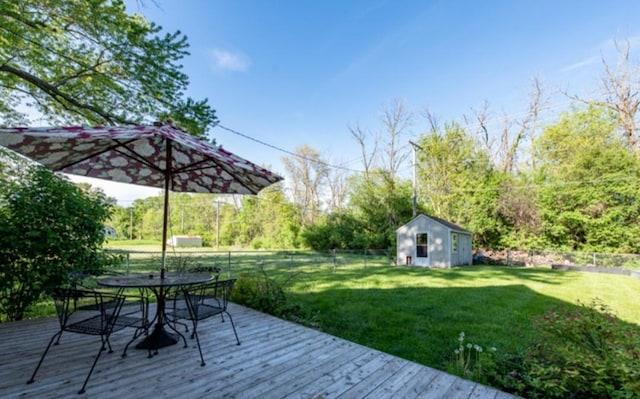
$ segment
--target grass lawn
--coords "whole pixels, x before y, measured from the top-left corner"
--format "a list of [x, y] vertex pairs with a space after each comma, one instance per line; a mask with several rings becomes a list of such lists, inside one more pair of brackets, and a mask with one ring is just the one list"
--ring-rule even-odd
[[[488, 348], [495, 347], [498, 354], [518, 353], [531, 329], [534, 318], [559, 305], [577, 306], [577, 300], [587, 304], [597, 298], [612, 308], [620, 319], [640, 326], [640, 280], [626, 276], [578, 272], [561, 272], [545, 268], [512, 268], [496, 266], [477, 266], [449, 269], [427, 269], [383, 266], [369, 267], [343, 265], [334, 272], [332, 268], [321, 267], [298, 269], [290, 289], [290, 298], [295, 303], [299, 303], [323, 331], [382, 351], [443, 370], [458, 344], [457, 338], [462, 330], [466, 333], [466, 341]], [[283, 272], [272, 271], [273, 276]]]

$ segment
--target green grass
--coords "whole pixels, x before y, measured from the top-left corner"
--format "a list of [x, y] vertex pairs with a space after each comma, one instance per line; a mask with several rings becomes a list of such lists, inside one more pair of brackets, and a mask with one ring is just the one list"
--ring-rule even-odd
[[[534, 318], [559, 305], [577, 306], [577, 301], [588, 303], [597, 297], [610, 306], [622, 320], [640, 326], [640, 308], [636, 305], [640, 297], [640, 280], [625, 276], [576, 272], [560, 272], [544, 268], [513, 268], [490, 266], [478, 266], [450, 269], [426, 269], [418, 268], [342, 266], [335, 272], [325, 267], [308, 268], [296, 278], [290, 289], [290, 300], [301, 305], [323, 331], [373, 348], [443, 370], [458, 344], [457, 339], [460, 332], [464, 331], [468, 341], [486, 347], [496, 347], [499, 353], [518, 353], [532, 330]], [[270, 273], [275, 276], [283, 272], [274, 270]]]
[[148, 249], [153, 250], [161, 250], [161, 241], [153, 240], [117, 240], [109, 239], [103, 244], [104, 248], [113, 249], [127, 249], [136, 250], [140, 248]]

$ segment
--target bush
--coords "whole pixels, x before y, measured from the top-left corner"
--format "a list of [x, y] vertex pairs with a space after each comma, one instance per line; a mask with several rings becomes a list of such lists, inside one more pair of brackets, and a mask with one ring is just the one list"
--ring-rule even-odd
[[640, 398], [640, 333], [638, 327], [623, 322], [616, 317], [607, 306], [594, 299], [590, 305], [580, 303], [577, 309], [564, 308], [551, 310], [537, 320], [533, 340], [516, 365], [507, 374], [502, 381], [505, 388], [523, 396], [533, 398]]
[[256, 310], [276, 316], [285, 318], [297, 312], [298, 307], [291, 305], [288, 301], [284, 288], [284, 284], [268, 276], [263, 266], [261, 265], [257, 274], [242, 273], [238, 278], [233, 288], [231, 300], [236, 303], [250, 307]]
[[109, 212], [108, 201], [102, 192], [88, 193], [40, 166], [26, 166], [22, 169], [11, 170], [0, 168], [0, 320], [21, 320], [28, 308], [39, 300], [48, 287], [59, 286], [66, 283], [68, 273], [74, 270], [99, 270], [113, 265], [118, 260], [101, 249], [104, 238], [103, 227]]

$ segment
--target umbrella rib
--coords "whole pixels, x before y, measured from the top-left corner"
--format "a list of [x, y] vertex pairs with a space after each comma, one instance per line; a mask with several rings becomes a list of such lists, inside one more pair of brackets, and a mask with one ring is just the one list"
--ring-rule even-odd
[[[244, 182], [244, 179], [228, 170], [223, 163], [218, 162], [215, 158], [211, 157], [207, 157], [201, 161], [193, 164], [187, 165], [183, 168], [174, 170], [174, 173], [180, 173], [192, 171], [199, 170], [209, 169], [216, 166], [219, 167], [231, 176], [237, 179], [240, 184], [250, 192], [257, 195], [257, 192]], [[210, 166], [196, 167], [199, 165], [211, 161], [215, 166]]]
[[[125, 142], [121, 142], [116, 140], [113, 140], [118, 144], [107, 147], [102, 151], [96, 153], [92, 153], [83, 158], [78, 160], [61, 166], [56, 169], [58, 170], [63, 170], [74, 165], [79, 164], [89, 159], [107, 152], [113, 150], [118, 152], [119, 147], [125, 146], [130, 143], [137, 139], [132, 139]], [[122, 154], [126, 156], [126, 154]]]
[[127, 147], [123, 147], [127, 150], [126, 151], [122, 149], [122, 145], [114, 148], [114, 152], [115, 151], [121, 154], [126, 157], [142, 163], [143, 164], [152, 169], [163, 173], [166, 172], [139, 154], [135, 151]]
[[186, 165], [185, 166], [181, 168], [177, 168], [172, 171], [175, 173], [180, 173], [207, 169], [211, 167], [212, 166], [208, 166], [198, 167], [198, 166], [210, 160], [213, 160], [213, 158], [206, 158], [201, 161], [194, 163]]
[[132, 139], [125, 142], [114, 140], [117, 144], [108, 147], [101, 151], [97, 153], [93, 153], [85, 157], [71, 163], [65, 164], [57, 168], [57, 170], [63, 170], [77, 164], [79, 164], [89, 159], [110, 151], [114, 151], [126, 157], [140, 162], [150, 168], [164, 173], [164, 171], [130, 148], [126, 146], [138, 139]]

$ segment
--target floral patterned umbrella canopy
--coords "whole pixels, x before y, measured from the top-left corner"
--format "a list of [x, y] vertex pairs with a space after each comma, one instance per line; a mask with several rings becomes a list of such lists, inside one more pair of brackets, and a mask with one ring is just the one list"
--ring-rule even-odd
[[44, 165], [54, 171], [164, 189], [165, 194], [162, 255], [163, 261], [162, 276], [164, 276], [164, 262], [166, 247], [168, 192], [251, 194], [256, 194], [263, 188], [283, 179], [279, 176], [223, 149], [191, 135], [175, 127], [170, 123], [149, 125], [90, 127], [44, 127], [6, 128], [0, 129], [0, 145], [8, 148]]

